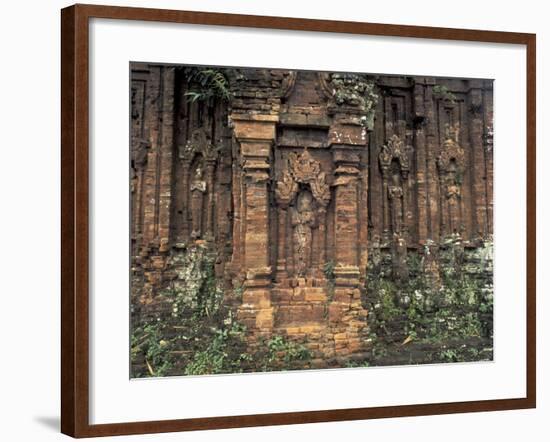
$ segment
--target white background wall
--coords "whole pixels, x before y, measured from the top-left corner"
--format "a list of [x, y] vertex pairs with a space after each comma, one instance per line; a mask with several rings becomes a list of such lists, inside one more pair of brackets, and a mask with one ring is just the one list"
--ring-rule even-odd
[[[60, 9], [70, 3], [57, 0], [12, 2], [3, 4], [0, 26], [1, 67], [0, 72], [0, 233], [0, 438], [10, 441], [52, 441], [64, 438], [59, 432], [59, 173]], [[451, 3], [423, 0], [363, 1], [341, 0], [335, 1], [279, 0], [267, 3], [240, 0], [122, 1], [108, 0], [109, 4], [286, 16], [528, 32], [537, 32], [538, 44], [538, 207], [538, 268], [538, 352], [538, 409], [532, 410], [292, 426], [259, 428], [116, 438], [111, 440], [212, 441], [221, 439], [246, 441], [267, 440], [369, 440], [448, 441], [482, 440], [513, 441], [521, 440], [546, 441], [550, 436], [550, 384], [544, 374], [550, 370], [550, 324], [546, 319], [549, 303], [544, 297], [550, 286], [550, 272], [545, 272], [544, 249], [550, 250], [549, 234], [541, 227], [550, 222], [549, 204], [544, 201], [544, 191], [550, 184], [550, 175], [543, 167], [550, 159], [550, 153], [545, 148], [549, 138], [543, 123], [549, 119], [550, 89], [544, 80], [550, 77], [548, 14], [543, 1], [525, 0], [520, 2], [463, 0]]]

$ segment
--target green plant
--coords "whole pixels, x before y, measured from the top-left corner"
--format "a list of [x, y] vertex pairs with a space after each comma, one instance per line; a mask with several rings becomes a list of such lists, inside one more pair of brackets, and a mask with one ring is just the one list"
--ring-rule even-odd
[[147, 368], [147, 375], [160, 377], [166, 375], [173, 366], [174, 362], [170, 354], [172, 343], [168, 340], [164, 339], [164, 325], [159, 322], [153, 322], [141, 327], [136, 327], [131, 335], [131, 358], [133, 362], [141, 356], [143, 356], [145, 364]]
[[454, 349], [444, 349], [446, 350], [442, 350], [439, 354], [439, 358], [444, 362], [456, 362], [459, 360], [459, 356], [456, 350]]
[[216, 278], [214, 269], [215, 255], [207, 247], [195, 245], [182, 249], [173, 250], [168, 262], [168, 267], [176, 276], [160, 294], [163, 308], [158, 316], [137, 324], [132, 330], [132, 368], [135, 376], [162, 376], [186, 373], [192, 374], [237, 371], [235, 364], [244, 358], [240, 355], [246, 349], [244, 328], [234, 321], [232, 312], [223, 304], [223, 290]]
[[402, 310], [396, 305], [395, 301], [397, 294], [397, 288], [394, 282], [386, 279], [384, 279], [379, 282], [379, 288], [378, 295], [379, 293], [380, 316], [383, 321], [390, 321], [402, 315]]
[[[248, 345], [246, 328], [235, 319], [234, 313], [223, 301], [223, 290], [215, 276], [214, 268], [215, 256], [206, 246], [193, 246], [173, 251], [168, 263], [176, 278], [161, 292], [165, 308], [155, 317], [133, 327], [131, 337], [131, 350], [132, 370], [135, 377], [178, 375], [201, 375], [238, 372], [297, 368], [307, 363], [311, 356], [306, 346], [286, 339], [281, 336], [273, 336], [262, 345], [251, 349]], [[243, 288], [236, 283], [233, 291], [237, 296], [242, 295]]]
[[285, 339], [283, 336], [275, 335], [266, 342], [267, 352], [259, 352], [254, 355], [255, 359], [262, 362], [259, 364], [263, 371], [271, 371], [275, 369], [289, 369], [293, 368], [293, 364], [297, 362], [310, 360], [311, 356], [310, 351], [304, 345]]
[[251, 360], [251, 356], [244, 351], [245, 339], [245, 329], [238, 324], [233, 323], [230, 327], [216, 330], [213, 337], [204, 349], [196, 352], [191, 362], [186, 365], [185, 370], [185, 375], [196, 375], [213, 374], [242, 371], [241, 362]]
[[350, 368], [369, 367], [370, 365], [371, 364], [367, 361], [357, 361], [351, 360], [346, 363], [346, 368]]
[[215, 314], [220, 309], [223, 299], [223, 290], [217, 283], [214, 266], [215, 256], [205, 246], [193, 246], [174, 252], [168, 264], [175, 269], [176, 277], [163, 293], [168, 302], [172, 304], [172, 317], [180, 319], [192, 312], [196, 317], [209, 317]]
[[441, 85], [435, 85], [432, 89], [434, 95], [438, 98], [452, 102], [456, 102], [456, 95], [451, 92], [447, 86]]
[[[376, 257], [378, 265], [369, 265], [366, 277], [366, 297], [367, 307], [370, 311], [368, 323], [370, 330], [369, 340], [372, 350], [369, 360], [372, 365], [391, 362], [394, 352], [397, 358], [401, 352], [409, 352], [411, 363], [423, 362], [484, 360], [493, 357], [491, 352], [493, 300], [492, 273], [492, 243], [488, 240], [482, 247], [465, 250], [458, 235], [443, 239], [437, 252], [437, 278], [426, 278], [425, 262], [414, 252], [408, 251], [407, 262], [410, 278], [405, 282], [393, 281], [390, 252], [382, 251], [382, 255]], [[408, 303], [401, 302], [403, 294], [407, 296]]]
[[323, 269], [323, 271], [325, 276], [327, 280], [334, 280], [335, 276], [334, 269], [335, 271], [335, 265], [334, 261], [328, 261], [324, 264]]
[[407, 256], [407, 265], [409, 270], [409, 274], [413, 276], [416, 276], [420, 274], [422, 265], [422, 260], [418, 253], [409, 253]]
[[376, 88], [375, 81], [362, 74], [340, 73], [334, 73], [330, 75], [330, 87], [333, 92], [335, 101], [338, 105], [342, 105], [346, 104], [361, 107], [363, 115], [361, 119], [361, 124], [367, 128], [372, 129], [374, 124], [375, 109], [378, 102], [379, 95], [375, 92]]
[[202, 101], [208, 101], [214, 98], [220, 99], [227, 102], [232, 96], [228, 78], [225, 72], [220, 69], [207, 68], [203, 69], [197, 68], [186, 68], [186, 75], [191, 88], [185, 95], [191, 102]]
[[234, 285], [233, 289], [233, 293], [236, 299], [240, 301], [242, 300], [242, 297], [244, 292], [244, 288], [242, 284], [238, 284], [240, 285]]

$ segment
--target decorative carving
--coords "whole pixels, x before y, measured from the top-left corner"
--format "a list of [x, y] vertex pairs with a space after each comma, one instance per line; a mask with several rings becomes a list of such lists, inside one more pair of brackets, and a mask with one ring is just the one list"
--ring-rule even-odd
[[281, 206], [287, 206], [296, 194], [298, 190], [298, 183], [294, 180], [292, 176], [288, 170], [284, 170], [281, 180], [277, 182], [275, 191], [277, 200]]
[[326, 174], [321, 169], [320, 164], [311, 155], [306, 148], [303, 153], [299, 154], [293, 152], [289, 154], [288, 161], [288, 169], [283, 172], [282, 179], [277, 182], [275, 191], [277, 199], [280, 204], [289, 204], [296, 194], [298, 190], [298, 183], [309, 185], [312, 194], [315, 199], [322, 207], [326, 207], [330, 199], [330, 190], [329, 186], [326, 182]]
[[292, 91], [296, 81], [297, 76], [297, 72], [295, 71], [288, 71], [288, 72], [284, 77], [281, 86], [281, 96], [284, 98], [288, 98], [290, 95]]
[[[208, 237], [212, 232], [213, 228], [214, 192], [214, 171], [218, 155], [218, 150], [211, 142], [209, 131], [206, 127], [199, 127], [192, 131], [187, 142], [180, 145], [178, 155], [182, 162], [181, 175], [183, 183], [183, 193], [182, 216], [185, 223], [191, 221], [191, 233], [185, 226], [182, 237], [187, 238], [189, 234], [191, 239], [204, 238], [205, 230]], [[206, 215], [206, 222], [203, 227], [203, 215]]]
[[458, 142], [459, 138], [459, 127], [457, 123], [455, 126], [446, 125], [445, 136], [441, 152], [438, 158], [438, 166], [441, 174], [442, 173], [448, 172], [452, 166], [453, 161], [456, 165], [461, 171], [464, 167], [464, 151], [460, 146]]
[[204, 194], [206, 193], [206, 183], [203, 179], [201, 166], [200, 165], [196, 168], [194, 177], [190, 187], [191, 197], [191, 205], [192, 227], [191, 237], [194, 239], [200, 238], [202, 234], [202, 218]]
[[405, 144], [402, 138], [394, 134], [389, 139], [387, 143], [382, 148], [379, 155], [380, 166], [383, 173], [388, 173], [393, 160], [397, 160], [399, 163], [401, 174], [406, 177], [410, 169], [410, 162], [409, 155], [405, 147]]
[[[253, 355], [267, 340], [280, 335], [307, 348], [312, 356], [303, 362], [308, 368], [376, 357], [371, 350], [381, 342], [392, 346], [388, 356], [398, 355], [404, 332], [414, 339], [413, 327], [402, 328], [403, 315], [397, 314], [384, 330], [375, 316], [366, 321], [366, 315], [389, 301], [404, 313], [409, 303], [438, 306], [439, 293], [455, 292], [441, 289], [448, 276], [453, 231], [464, 238], [465, 251], [452, 249], [454, 263], [465, 257], [462, 276], [473, 270], [471, 259], [485, 259], [474, 249], [492, 233], [492, 128], [493, 106], [491, 82], [461, 81], [455, 102], [434, 100], [434, 83], [455, 87], [459, 80], [310, 72], [263, 69], [224, 69], [231, 83], [231, 100], [188, 100], [191, 89], [183, 71], [168, 78], [157, 64], [141, 64], [131, 91], [132, 280], [133, 298], [153, 303], [143, 307], [143, 321], [165, 308], [165, 297], [160, 296], [179, 272], [165, 262], [199, 247], [205, 251], [215, 279], [211, 294], [222, 302], [224, 315], [210, 315], [213, 323], [227, 314], [245, 327], [247, 351]], [[376, 109], [376, 131], [369, 137], [367, 116], [373, 117]], [[468, 108], [479, 88], [482, 107]], [[174, 367], [178, 370], [192, 361], [190, 352]], [[414, 329], [422, 340], [426, 331], [421, 327]], [[421, 268], [417, 257], [424, 246]], [[381, 278], [391, 281], [391, 285], [379, 284]], [[250, 360], [241, 367], [253, 369]], [[460, 120], [459, 126], [446, 127]]]
[[403, 211], [403, 188], [399, 185], [392, 185], [388, 187], [388, 196], [390, 200], [391, 204], [392, 220], [392, 231], [395, 233], [400, 233], [404, 216]]
[[461, 203], [461, 193], [462, 179], [465, 163], [465, 156], [464, 151], [458, 142], [459, 138], [459, 125], [446, 125], [445, 140], [443, 144], [441, 152], [438, 158], [438, 165], [440, 177], [440, 183], [442, 187], [441, 194], [441, 203], [443, 214], [441, 222], [443, 234], [455, 233], [459, 233], [462, 228]]
[[[400, 234], [406, 225], [408, 176], [410, 169], [410, 162], [409, 153], [402, 138], [395, 134], [393, 134], [382, 148], [379, 155], [379, 162], [382, 172], [384, 192], [388, 196], [384, 200], [384, 231], [387, 239], [389, 239], [390, 226], [392, 232]], [[391, 223], [389, 214], [391, 210]]]
[[399, 186], [390, 186], [388, 190], [390, 199], [393, 200], [401, 199], [403, 196], [403, 191], [401, 187]]
[[290, 170], [296, 180], [296, 181], [304, 183], [312, 181], [321, 173], [320, 164], [314, 160], [308, 150], [306, 148], [302, 154], [297, 154], [293, 152], [289, 154], [289, 162]]
[[[283, 171], [281, 178], [276, 184], [275, 191], [275, 197], [280, 207], [279, 214], [279, 236], [286, 235], [286, 208], [296, 200], [295, 206], [291, 210], [291, 222], [293, 229], [292, 233], [295, 270], [297, 276], [305, 276], [305, 270], [310, 268], [312, 264], [311, 255], [312, 235], [311, 228], [319, 227], [318, 255], [315, 264], [319, 266], [324, 265], [325, 245], [324, 241], [326, 208], [330, 200], [330, 188], [326, 181], [326, 174], [321, 169], [320, 163], [314, 159], [306, 148], [301, 154], [291, 152], [288, 157], [287, 166]], [[285, 248], [285, 240], [280, 238], [279, 245], [278, 270], [281, 276], [286, 265], [284, 246]], [[301, 184], [304, 188], [299, 194]], [[312, 212], [316, 204], [316, 213]]]
[[325, 173], [321, 172], [316, 179], [311, 180], [309, 184], [313, 195], [315, 199], [319, 202], [322, 207], [326, 207], [330, 199], [330, 190], [328, 185], [325, 181]]
[[461, 195], [460, 187], [456, 184], [452, 184], [447, 187], [447, 190], [446, 195], [448, 199], [451, 199], [456, 201]]
[[212, 161], [217, 158], [218, 150], [211, 142], [210, 136], [205, 129], [201, 127], [196, 129], [192, 132], [191, 136], [187, 142], [179, 147], [179, 158], [185, 161], [192, 161], [196, 154], [201, 154], [205, 160]]
[[306, 275], [306, 271], [310, 269], [311, 265], [312, 237], [312, 228], [317, 227], [317, 222], [315, 214], [313, 210], [313, 200], [312, 195], [309, 191], [305, 190], [298, 195], [296, 205], [292, 210], [293, 244], [294, 266], [296, 276], [303, 277]]

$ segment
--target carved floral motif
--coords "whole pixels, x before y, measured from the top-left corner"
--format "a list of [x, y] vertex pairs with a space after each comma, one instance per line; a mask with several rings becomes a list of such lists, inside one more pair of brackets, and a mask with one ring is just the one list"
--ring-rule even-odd
[[298, 188], [298, 183], [294, 180], [289, 171], [283, 171], [282, 179], [277, 182], [276, 191], [276, 196], [279, 203], [284, 205], [288, 205], [294, 196], [297, 192]]

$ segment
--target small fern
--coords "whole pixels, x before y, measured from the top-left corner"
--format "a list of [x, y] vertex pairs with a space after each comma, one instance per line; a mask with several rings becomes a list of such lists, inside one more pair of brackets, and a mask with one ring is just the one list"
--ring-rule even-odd
[[457, 98], [456, 95], [451, 92], [447, 86], [441, 85], [434, 85], [432, 91], [433, 89], [433, 94], [438, 98], [449, 101], [450, 102], [455, 102]]
[[232, 96], [228, 79], [224, 72], [219, 70], [210, 68], [206, 69], [190, 68], [186, 71], [187, 77], [192, 89], [184, 94], [191, 102], [202, 101], [207, 101], [214, 98], [220, 99], [223, 101], [228, 101]]

